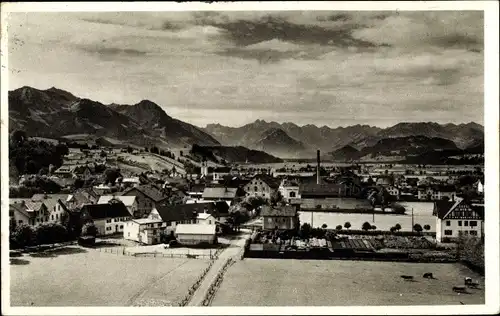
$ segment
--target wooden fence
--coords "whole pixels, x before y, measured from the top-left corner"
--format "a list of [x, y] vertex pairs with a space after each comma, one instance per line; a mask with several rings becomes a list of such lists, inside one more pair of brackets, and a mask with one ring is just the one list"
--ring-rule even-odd
[[215, 279], [210, 286], [205, 297], [203, 301], [203, 306], [210, 306], [217, 291], [222, 283], [223, 277], [228, 268], [235, 262], [233, 258], [229, 258], [225, 263], [222, 268], [218, 273]]
[[166, 258], [177, 258], [200, 259], [207, 259], [214, 260], [220, 255], [216, 252], [212, 254], [203, 254], [181, 253], [159, 253], [155, 252], [147, 253], [137, 253], [127, 252], [123, 246], [119, 248], [95, 248], [98, 252], [109, 253], [119, 255], [131, 256], [136, 257], [143, 257]]

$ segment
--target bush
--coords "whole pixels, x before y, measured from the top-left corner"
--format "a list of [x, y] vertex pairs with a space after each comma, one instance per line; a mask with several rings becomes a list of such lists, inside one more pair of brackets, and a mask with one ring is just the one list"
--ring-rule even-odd
[[59, 224], [53, 223], [46, 223], [48, 224], [43, 224], [37, 227], [35, 232], [36, 234], [36, 240], [38, 245], [45, 244], [50, 244], [62, 242], [67, 240], [68, 234], [67, 236], [67, 231], [65, 227]]
[[371, 225], [371, 230], [376, 230], [377, 228], [375, 225]]
[[342, 225], [337, 225], [336, 228], [336, 230], [342, 230]]
[[30, 226], [25, 224], [21, 224], [16, 227], [15, 230], [12, 235], [12, 240], [15, 242], [16, 246], [22, 248], [35, 245], [36, 243], [36, 233], [34, 229]]
[[350, 222], [346, 222], [344, 225], [345, 228], [348, 229], [351, 227], [351, 223]]
[[424, 228], [427, 232], [428, 231], [431, 229], [430, 225], [426, 224], [425, 226], [424, 224]]
[[416, 223], [413, 227], [414, 231], [417, 231], [415, 232], [419, 233], [423, 231], [423, 229], [421, 225], [417, 223], [417, 225]]
[[401, 226], [398, 222], [394, 227], [396, 231], [400, 231], [402, 227]]
[[364, 224], [363, 222], [362, 229], [362, 230], [367, 231], [371, 229], [371, 224], [369, 222], [365, 222]]
[[82, 228], [81, 236], [91, 236], [96, 237], [98, 233], [98, 230], [96, 226], [92, 223], [86, 223]]

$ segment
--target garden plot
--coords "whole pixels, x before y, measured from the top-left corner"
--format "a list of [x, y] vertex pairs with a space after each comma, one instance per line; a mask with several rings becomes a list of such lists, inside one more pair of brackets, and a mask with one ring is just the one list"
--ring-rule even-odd
[[67, 247], [69, 248], [47, 255], [42, 254], [26, 255], [20, 258], [13, 258], [10, 267], [11, 275], [11, 306], [18, 306], [165, 306], [174, 305], [184, 298], [188, 291], [209, 264], [209, 260], [204, 260], [160, 258], [146, 258], [127, 256], [105, 253], [90, 249], [84, 249], [77, 247]]
[[[246, 259], [235, 263], [226, 273], [223, 281], [212, 302], [212, 306], [285, 306], [289, 305], [300, 306], [397, 305], [411, 305], [484, 304], [484, 288], [469, 289], [470, 294], [460, 294], [453, 292], [452, 287], [464, 285], [464, 277], [469, 276], [483, 285], [485, 279], [459, 264], [411, 263], [364, 261], [311, 260]], [[414, 282], [402, 279], [400, 275], [414, 275]], [[424, 279], [423, 274], [431, 271], [436, 279]]]

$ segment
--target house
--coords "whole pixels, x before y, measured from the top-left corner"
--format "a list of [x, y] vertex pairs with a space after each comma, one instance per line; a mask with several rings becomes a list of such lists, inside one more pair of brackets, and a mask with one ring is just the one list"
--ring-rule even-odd
[[281, 195], [286, 202], [290, 203], [292, 199], [297, 198], [299, 195], [299, 184], [298, 180], [296, 180], [284, 178], [281, 182], [278, 189]]
[[62, 166], [55, 171], [54, 170], [54, 175], [59, 176], [65, 178], [72, 178], [79, 177], [85, 180], [89, 179], [92, 175], [92, 172], [89, 166], [85, 165], [75, 164], [63, 164]]
[[203, 192], [202, 197], [204, 201], [214, 201], [212, 202], [220, 201], [224, 201], [230, 205], [233, 200], [237, 197], [237, 193], [238, 189], [237, 188], [219, 187], [206, 187]]
[[97, 202], [97, 204], [104, 204], [116, 202], [120, 202], [123, 203], [128, 210], [131, 216], [134, 216], [138, 210], [138, 205], [137, 201], [136, 196], [122, 196], [106, 195], [102, 195]]
[[9, 222], [13, 224], [14, 226], [26, 224], [31, 225], [31, 220], [33, 216], [33, 214], [24, 203], [12, 203], [12, 201], [9, 205]]
[[90, 188], [78, 190], [73, 194], [69, 194], [67, 198], [65, 203], [66, 207], [70, 210], [80, 209], [83, 205], [88, 204], [93, 204], [97, 202], [99, 198], [99, 195]]
[[261, 214], [263, 218], [263, 229], [266, 230], [280, 229], [281, 230], [289, 230], [297, 228], [298, 224], [298, 216], [297, 207], [288, 205], [284, 206], [271, 207], [266, 205], [262, 207]]
[[208, 213], [205, 209], [203, 213], [198, 213], [196, 223], [199, 224], [203, 224], [212, 225], [216, 223], [215, 217], [209, 213]]
[[378, 176], [376, 180], [376, 185], [379, 186], [390, 186], [394, 185], [394, 180], [393, 176]]
[[359, 190], [353, 190], [351, 186], [350, 186], [345, 183], [323, 183], [319, 184], [315, 183], [302, 183], [299, 190], [300, 198], [305, 199], [322, 199], [344, 197], [348, 197], [357, 196]]
[[[51, 199], [41, 200], [37, 194], [36, 196], [37, 200], [29, 199], [10, 199], [9, 205], [14, 205], [12, 209], [14, 218], [17, 224], [27, 224], [33, 226], [37, 226], [44, 223], [60, 223], [63, 215], [67, 210], [64, 204], [61, 200], [55, 198]], [[22, 223], [18, 222], [22, 219]]]
[[418, 200], [436, 201], [446, 199], [450, 200], [454, 200], [456, 196], [456, 191], [454, 186], [450, 185], [433, 185], [429, 186], [420, 186], [418, 189]]
[[80, 215], [84, 223], [85, 222], [93, 222], [96, 227], [97, 227], [99, 235], [110, 235], [118, 233], [123, 233], [125, 222], [130, 221], [132, 217], [123, 203], [109, 203], [105, 204], [89, 204], [85, 205], [81, 208]]
[[187, 194], [188, 198], [187, 202], [185, 203], [193, 203], [198, 202], [203, 200], [202, 197], [205, 187], [205, 185], [200, 183], [195, 183], [190, 185], [189, 185]]
[[[231, 168], [227, 167], [217, 167], [212, 169], [212, 173], [213, 179], [214, 182], [218, 182], [219, 180], [223, 180], [224, 177], [230, 175], [231, 175]], [[210, 171], [210, 168], [209, 169]]]
[[175, 235], [179, 243], [183, 245], [194, 246], [194, 245], [207, 244], [212, 245], [217, 243], [216, 229], [216, 225], [200, 224], [178, 224], [175, 230]]
[[135, 187], [140, 185], [140, 181], [139, 177], [133, 177], [129, 178], [117, 178], [115, 182], [115, 184], [119, 185], [123, 188]]
[[143, 217], [150, 213], [153, 208], [157, 205], [159, 205], [168, 200], [169, 196], [167, 195], [165, 191], [153, 185], [142, 185], [135, 187], [131, 188], [122, 193], [121, 196], [135, 196], [137, 203], [137, 211], [134, 217], [138, 218]]
[[99, 184], [101, 185], [95, 186], [92, 188], [93, 190], [98, 196], [106, 194], [110, 194], [112, 192], [112, 188], [111, 187], [104, 184]]
[[31, 199], [32, 201], [41, 202], [46, 206], [49, 214], [49, 221], [47, 222], [54, 223], [61, 223], [62, 220], [67, 211], [67, 207], [65, 203], [70, 195], [66, 194], [34, 194]]
[[443, 200], [434, 202], [433, 216], [436, 216], [436, 241], [441, 242], [448, 240], [453, 240], [457, 238], [461, 235], [468, 235], [476, 237], [483, 237], [484, 211], [484, 206], [478, 205], [473, 205], [467, 202], [463, 199], [457, 198], [456, 201], [445, 201]]
[[268, 175], [262, 174], [258, 174], [252, 178], [243, 188], [246, 192], [246, 196], [250, 196], [261, 197], [265, 199], [270, 199], [273, 193], [278, 190], [279, 186], [276, 180], [272, 177]]
[[165, 230], [167, 224], [163, 222], [161, 218], [149, 218], [133, 219], [124, 223], [124, 227], [123, 234], [124, 239], [131, 240], [141, 243], [150, 245], [160, 243], [160, 238], [161, 232]]

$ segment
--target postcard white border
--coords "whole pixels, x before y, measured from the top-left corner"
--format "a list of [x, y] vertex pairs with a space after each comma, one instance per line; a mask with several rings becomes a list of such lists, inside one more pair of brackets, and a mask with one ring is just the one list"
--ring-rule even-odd
[[228, 11], [259, 10], [263, 11], [294, 10], [378, 11], [391, 10], [409, 11], [476, 10], [484, 11], [485, 31], [485, 48], [484, 52], [485, 64], [485, 121], [485, 210], [486, 215], [485, 228], [486, 237], [485, 248], [486, 271], [485, 276], [485, 305], [408, 306], [312, 307], [184, 307], [165, 308], [143, 307], [137, 308], [119, 307], [10, 307], [10, 286], [8, 242], [8, 219], [7, 212], [2, 211], [1, 232], [2, 250], [2, 312], [6, 315], [128, 315], [180, 315], [184, 314], [199, 315], [210, 314], [233, 315], [263, 314], [268, 315], [290, 314], [311, 315], [335, 315], [339, 314], [362, 315], [384, 314], [388, 315], [447, 314], [467, 315], [480, 314], [495, 314], [500, 312], [499, 243], [499, 164], [499, 126], [498, 122], [499, 82], [498, 72], [499, 66], [498, 36], [499, 24], [498, 1], [462, 1], [432, 2], [419, 1], [381, 2], [359, 1], [361, 2], [271, 2], [209, 3], [109, 2], [38, 3], [34, 2], [16, 3], [2, 3], [1, 8], [1, 66], [1, 143], [1, 209], [8, 209], [8, 111], [7, 107], [8, 79], [8, 63], [7, 48], [8, 26], [5, 19], [9, 12], [42, 12], [57, 11], [61, 12], [98, 11]]

